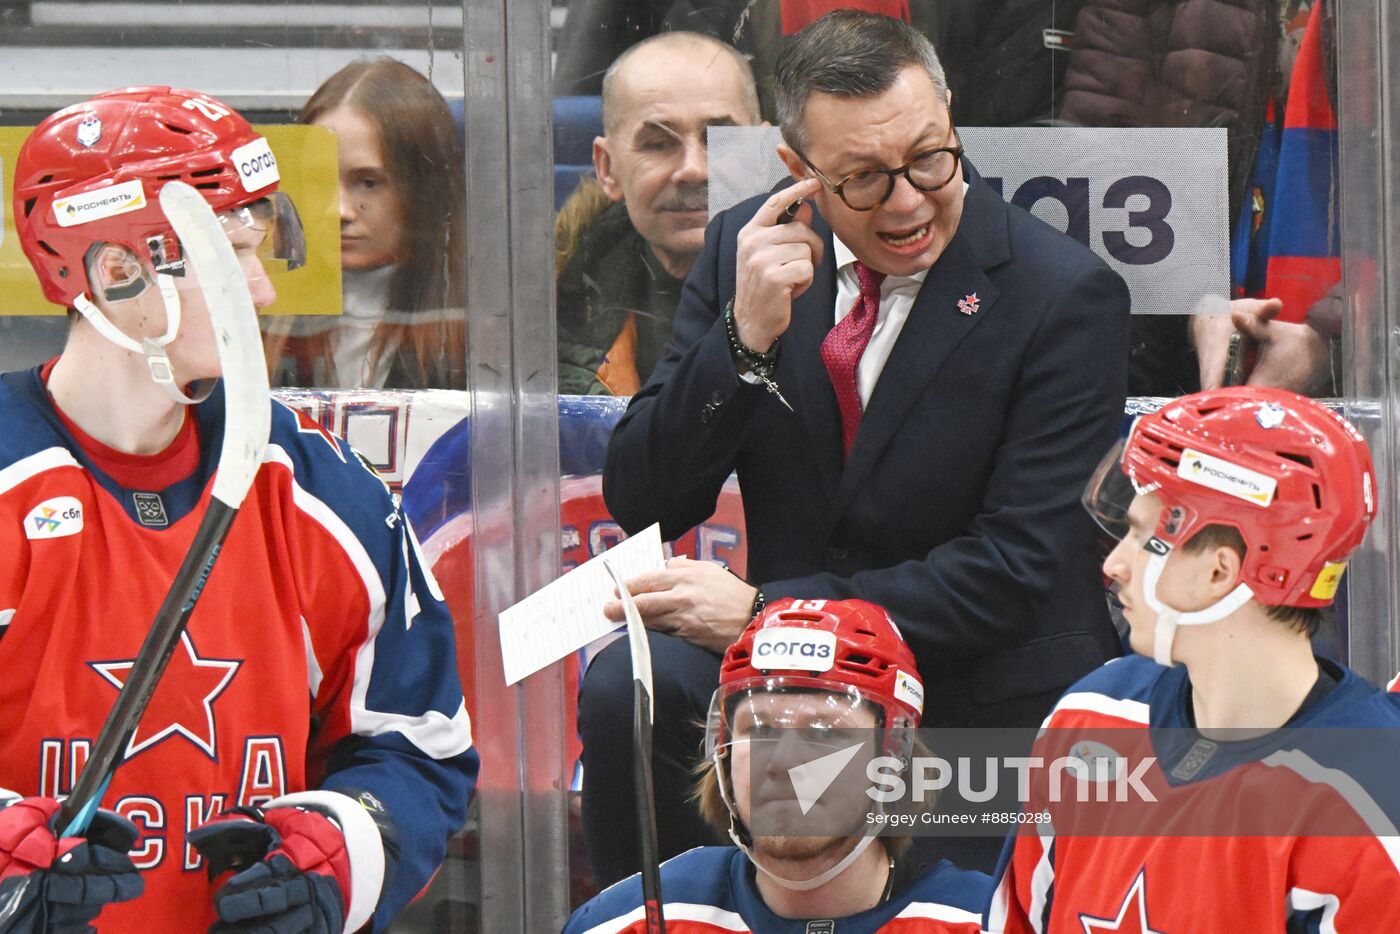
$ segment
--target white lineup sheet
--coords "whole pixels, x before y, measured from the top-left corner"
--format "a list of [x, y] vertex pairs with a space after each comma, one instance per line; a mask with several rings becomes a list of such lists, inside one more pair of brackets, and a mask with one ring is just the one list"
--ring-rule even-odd
[[614, 599], [615, 586], [603, 563], [604, 556], [624, 580], [645, 572], [664, 569], [665, 561], [658, 524], [654, 524], [643, 531], [624, 540], [602, 554], [595, 556], [499, 614], [499, 627], [505, 683], [511, 686], [530, 674], [565, 658], [593, 641], [614, 631], [621, 624], [605, 619], [602, 610], [604, 604]]

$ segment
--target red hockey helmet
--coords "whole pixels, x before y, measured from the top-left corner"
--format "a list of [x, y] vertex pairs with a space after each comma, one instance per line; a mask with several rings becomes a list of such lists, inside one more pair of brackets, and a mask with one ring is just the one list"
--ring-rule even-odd
[[1365, 441], [1350, 423], [1317, 402], [1285, 390], [1259, 387], [1231, 387], [1187, 395], [1136, 421], [1126, 440], [1105, 458], [1085, 493], [1085, 504], [1108, 532], [1122, 538], [1122, 519], [1135, 494], [1155, 493], [1164, 505], [1154, 537], [1172, 549], [1207, 526], [1218, 524], [1237, 528], [1247, 547], [1240, 575], [1258, 602], [1267, 605], [1315, 607], [1332, 603], [1348, 555], [1362, 540], [1375, 511], [1374, 467]]
[[56, 112], [40, 123], [25, 141], [16, 163], [13, 203], [17, 234], [49, 300], [72, 308], [75, 297], [87, 291], [85, 257], [96, 242], [125, 245], [161, 272], [177, 264], [179, 255], [173, 232], [159, 207], [159, 189], [168, 181], [180, 180], [198, 189], [218, 214], [268, 199], [279, 228], [277, 255], [295, 267], [304, 256], [299, 220], [286, 197], [273, 197], [280, 177], [275, 158], [266, 140], [229, 106], [195, 91], [162, 87], [144, 87], [106, 93]]
[[881, 725], [887, 730], [916, 728], [922, 713], [924, 691], [912, 652], [886, 611], [863, 600], [799, 600], [788, 598], [771, 603], [726, 651], [711, 712], [708, 741], [711, 751], [727, 742], [733, 699], [758, 691], [779, 692], [824, 692], [834, 699], [829, 706], [834, 719], [855, 703], [870, 704], [881, 713]]

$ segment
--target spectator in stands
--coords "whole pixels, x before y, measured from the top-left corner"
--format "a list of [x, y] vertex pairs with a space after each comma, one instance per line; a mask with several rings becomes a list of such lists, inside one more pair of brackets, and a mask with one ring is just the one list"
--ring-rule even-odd
[[[1074, 21], [1073, 39], [1057, 119], [1064, 124], [1105, 127], [1224, 127], [1227, 135], [1231, 228], [1239, 216], [1258, 149], [1268, 101], [1276, 78], [1278, 3], [1271, 0], [1241, 0], [1229, 4], [1166, 0], [1158, 2], [1102, 0], [1086, 0]], [[1186, 315], [1138, 315], [1133, 318], [1129, 352], [1129, 394], [1175, 396], [1196, 390], [1199, 381]]]
[[[1260, 153], [1250, 184], [1248, 214], [1237, 226], [1233, 245], [1237, 294], [1261, 297], [1232, 301], [1230, 316], [1200, 317], [1192, 321], [1192, 338], [1198, 352], [1201, 386], [1212, 389], [1228, 380], [1290, 389], [1308, 395], [1338, 395], [1343, 310], [1340, 251], [1339, 144], [1336, 128], [1337, 73], [1335, 16], [1331, 3], [1291, 0], [1281, 8], [1283, 37], [1280, 78], [1259, 143]], [[1232, 335], [1239, 332], [1243, 365], [1227, 377], [1225, 371]]]
[[1327, 294], [1308, 309], [1305, 323], [1277, 320], [1284, 306], [1280, 299], [1238, 299], [1230, 303], [1230, 316], [1222, 318], [1203, 319], [1192, 323], [1199, 349], [1202, 388], [1211, 389], [1224, 385], [1230, 331], [1239, 331], [1244, 341], [1243, 346], [1249, 365], [1237, 381], [1252, 385], [1283, 388], [1309, 396], [1336, 396], [1340, 389], [1340, 342], [1342, 323], [1342, 289], [1339, 281]]
[[275, 385], [339, 388], [466, 388], [465, 325], [464, 157], [461, 137], [443, 98], [426, 78], [405, 64], [386, 57], [355, 62], [338, 71], [312, 95], [298, 117], [299, 122], [329, 128], [338, 139], [343, 313], [338, 316], [269, 317], [265, 321], [268, 355]]
[[759, 123], [753, 78], [746, 61], [730, 47], [707, 36], [679, 31], [650, 38], [627, 51], [608, 70], [603, 83], [604, 135], [594, 141], [593, 159], [597, 183], [585, 183], [562, 208], [555, 228], [559, 243], [557, 296], [560, 393], [632, 395], [647, 379], [671, 336], [671, 320], [680, 297], [680, 287], [701, 250], [708, 216], [707, 127]]
[[1083, 0], [835, 0], [666, 0], [638, 3], [633, 0], [570, 0], [553, 77], [556, 95], [599, 95], [601, 78], [607, 66], [632, 44], [658, 33], [675, 30], [701, 32], [731, 43], [752, 62], [763, 117], [775, 118], [773, 79], [775, 62], [786, 39], [824, 13], [839, 8], [883, 14], [907, 21], [939, 47], [950, 85], [960, 89], [952, 104], [952, 117], [958, 126], [1008, 126], [1040, 122], [1052, 117], [1062, 90], [1070, 33]]
[[[901, 627], [937, 700], [930, 725], [964, 727], [1037, 726], [1067, 684], [1119, 652], [1094, 559], [1093, 528], [1076, 503], [1094, 464], [1092, 451], [1120, 434], [1127, 377], [1129, 293], [1122, 279], [1079, 243], [1008, 204], [964, 160], [949, 112], [949, 88], [932, 46], [919, 32], [890, 17], [836, 10], [807, 27], [785, 48], [777, 70], [784, 143], [778, 151], [796, 184], [741, 203], [715, 217], [683, 293], [668, 352], [612, 433], [604, 475], [605, 502], [629, 533], [659, 521], [665, 539], [678, 536], [710, 515], [729, 474], [737, 471], [745, 503], [749, 584], [712, 562], [678, 559], [628, 582], [649, 629], [657, 697], [654, 763], [662, 851], [676, 852], [709, 836], [684, 794], [720, 657], [768, 597], [861, 598], [884, 605]], [[630, 668], [625, 644], [599, 651], [584, 679], [578, 704], [584, 763], [583, 814], [591, 859], [601, 882], [616, 879], [638, 868], [631, 808]], [[972, 869], [994, 864], [996, 846], [960, 845], [955, 859]]]

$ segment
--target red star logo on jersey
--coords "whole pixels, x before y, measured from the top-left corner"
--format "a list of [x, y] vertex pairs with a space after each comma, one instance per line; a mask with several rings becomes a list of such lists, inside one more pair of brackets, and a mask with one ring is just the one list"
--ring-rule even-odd
[[1117, 932], [1117, 934], [1164, 934], [1150, 926], [1147, 916], [1145, 889], [1145, 868], [1140, 870], [1118, 911], [1116, 919], [1109, 919], [1089, 917], [1081, 913], [1079, 917], [1083, 927], [1084, 934], [1096, 934], [1096, 932]]
[[[234, 677], [242, 661], [203, 658], [199, 656], [187, 631], [181, 635], [181, 647], [176, 647], [129, 744], [125, 758], [129, 758], [173, 735], [183, 736], [212, 759], [216, 759], [216, 726], [213, 705]], [[108, 662], [89, 662], [93, 669], [109, 683], [120, 691], [134, 663], [134, 659]]]

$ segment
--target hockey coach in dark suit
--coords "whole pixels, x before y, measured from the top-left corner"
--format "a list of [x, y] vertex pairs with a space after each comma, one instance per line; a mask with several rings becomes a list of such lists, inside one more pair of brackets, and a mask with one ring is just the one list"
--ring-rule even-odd
[[[947, 727], [1038, 726], [1064, 687], [1120, 651], [1107, 611], [1091, 524], [1078, 499], [1099, 457], [1117, 437], [1125, 400], [1129, 295], [1123, 280], [1080, 244], [1005, 202], [979, 178], [959, 146], [941, 66], [927, 39], [900, 21], [872, 14], [838, 10], [797, 33], [779, 60], [776, 81], [783, 159], [797, 183], [729, 209], [709, 224], [704, 249], [685, 285], [668, 353], [630, 405], [611, 439], [603, 482], [613, 517], [632, 533], [658, 520], [668, 540], [709, 517], [726, 476], [737, 470], [747, 523], [749, 584], [710, 562], [679, 559], [630, 583], [651, 632], [657, 687], [655, 773], [663, 852], [675, 852], [709, 839], [685, 796], [721, 654], [765, 600], [862, 598], [889, 609], [918, 658], [926, 689], [924, 724]], [[638, 869], [631, 801], [630, 676], [626, 645], [601, 652], [586, 675], [580, 700], [586, 838], [601, 883]]]

